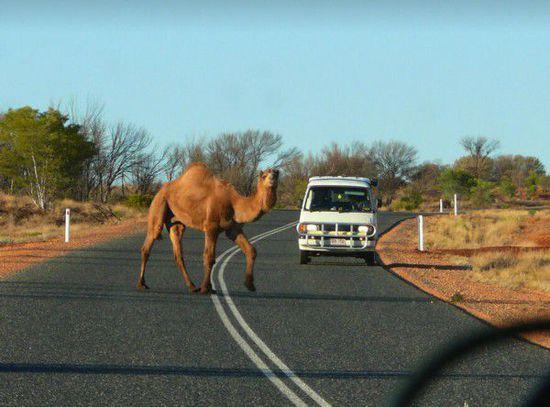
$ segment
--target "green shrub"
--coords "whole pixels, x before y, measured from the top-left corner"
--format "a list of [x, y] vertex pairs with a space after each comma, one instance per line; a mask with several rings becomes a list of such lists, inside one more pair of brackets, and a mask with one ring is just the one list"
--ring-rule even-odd
[[455, 303], [464, 301], [464, 297], [460, 292], [456, 292], [451, 296], [450, 301], [450, 302]]
[[480, 180], [478, 179], [475, 186], [471, 190], [471, 200], [474, 205], [480, 208], [484, 208], [489, 206], [490, 204], [494, 202], [494, 193], [493, 195], [494, 184], [491, 182]]
[[502, 197], [511, 198], [513, 198], [515, 194], [516, 190], [516, 187], [509, 178], [505, 178], [500, 181], [498, 188], [499, 192]]
[[392, 211], [400, 211], [404, 208], [401, 207], [401, 201], [399, 200], [393, 200], [389, 205], [389, 210]]
[[410, 193], [400, 198], [399, 203], [399, 207], [405, 210], [411, 211], [416, 209], [422, 204], [423, 200], [422, 196], [419, 192], [415, 191], [413, 191]]
[[152, 195], [133, 194], [128, 196], [125, 202], [125, 205], [132, 208], [145, 208], [149, 207], [152, 201], [153, 197]]
[[532, 199], [536, 193], [539, 185], [541, 184], [541, 179], [539, 175], [534, 171], [530, 171], [529, 176], [525, 179], [524, 183], [526, 188], [527, 195], [529, 199]]
[[471, 174], [463, 170], [449, 168], [442, 172], [442, 173], [438, 179], [439, 186], [445, 198], [450, 201], [452, 200], [455, 193], [460, 195], [463, 197], [468, 197], [472, 188], [476, 186], [476, 180]]

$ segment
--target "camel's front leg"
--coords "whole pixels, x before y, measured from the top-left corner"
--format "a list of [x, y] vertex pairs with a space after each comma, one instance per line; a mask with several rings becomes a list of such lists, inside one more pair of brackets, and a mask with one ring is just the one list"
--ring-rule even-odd
[[182, 236], [185, 231], [185, 225], [180, 223], [176, 223], [169, 226], [169, 231], [170, 237], [173, 247], [174, 258], [179, 269], [190, 292], [194, 292], [197, 291], [195, 286], [191, 280], [186, 268], [183, 258], [181, 243]]
[[213, 293], [211, 281], [211, 273], [215, 260], [215, 253], [217, 240], [219, 232], [215, 229], [205, 231], [205, 244], [203, 256], [204, 268], [204, 278], [201, 285], [200, 289], [200, 293], [203, 294]]
[[257, 253], [256, 250], [248, 240], [244, 233], [240, 230], [236, 235], [234, 239], [235, 243], [238, 245], [245, 255], [246, 259], [245, 285], [249, 291], [255, 291], [253, 272], [254, 265]]

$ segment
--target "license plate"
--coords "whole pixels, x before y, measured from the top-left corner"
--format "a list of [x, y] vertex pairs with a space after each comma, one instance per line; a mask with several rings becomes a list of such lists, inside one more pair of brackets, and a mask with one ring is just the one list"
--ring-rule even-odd
[[348, 244], [347, 240], [345, 239], [341, 239], [331, 238], [330, 241], [330, 245], [335, 246], [347, 246]]

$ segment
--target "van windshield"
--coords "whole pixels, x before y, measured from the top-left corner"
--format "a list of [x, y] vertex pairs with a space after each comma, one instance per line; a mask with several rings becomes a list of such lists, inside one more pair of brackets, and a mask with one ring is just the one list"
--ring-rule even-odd
[[372, 211], [372, 205], [370, 197], [369, 189], [357, 187], [318, 186], [310, 188], [306, 199], [304, 209], [310, 211], [326, 211], [349, 212], [367, 212]]

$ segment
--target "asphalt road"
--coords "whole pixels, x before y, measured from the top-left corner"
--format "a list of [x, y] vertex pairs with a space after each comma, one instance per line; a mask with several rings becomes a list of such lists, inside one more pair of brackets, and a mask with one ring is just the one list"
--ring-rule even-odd
[[[257, 241], [256, 293], [244, 289], [244, 256], [240, 253], [219, 259], [213, 276], [218, 295], [214, 297], [188, 294], [173, 260], [168, 235], [154, 246], [146, 279], [152, 290], [142, 293], [134, 290], [139, 266], [139, 250], [143, 236], [137, 235], [94, 246], [28, 268], [0, 282], [0, 405], [289, 405], [293, 403], [379, 406], [396, 394], [419, 364], [450, 341], [479, 329], [488, 329], [484, 323], [420, 291], [380, 267], [368, 267], [357, 259], [317, 258], [309, 265], [298, 266], [296, 234], [292, 227]], [[492, 346], [466, 358], [438, 378], [421, 401], [421, 405], [513, 406], [535, 390], [550, 367], [550, 352], [515, 338], [497, 346]], [[196, 284], [202, 275], [202, 234], [189, 230], [183, 238], [186, 262]], [[297, 220], [297, 212], [275, 211], [245, 229], [250, 238]], [[397, 214], [381, 214], [381, 226], [383, 230], [399, 219]], [[218, 244], [218, 256], [232, 246], [224, 236]]]

